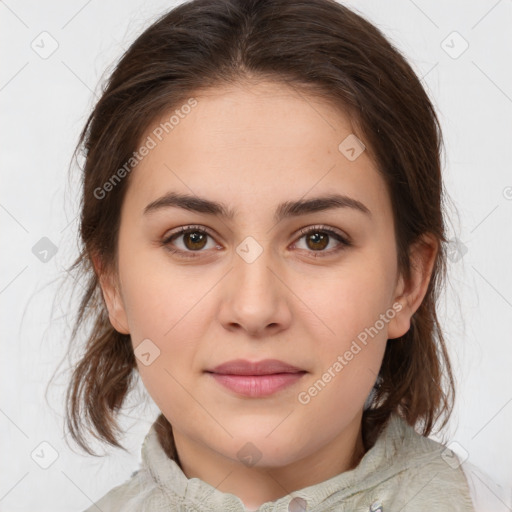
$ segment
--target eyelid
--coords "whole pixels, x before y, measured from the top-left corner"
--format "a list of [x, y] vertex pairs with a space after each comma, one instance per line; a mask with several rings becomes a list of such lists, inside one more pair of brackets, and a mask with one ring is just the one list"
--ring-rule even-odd
[[[347, 243], [351, 242], [350, 237], [342, 231], [336, 228], [327, 225], [317, 224], [318, 225], [313, 225], [302, 228], [296, 232], [294, 236], [301, 235], [303, 236], [315, 230], [322, 231], [335, 234], [344, 239]], [[196, 230], [203, 233], [207, 234], [213, 238], [216, 236], [207, 228], [201, 225], [188, 225], [186, 226], [182, 226], [178, 228], [165, 237], [164, 236], [163, 242], [167, 242], [175, 236]]]
[[312, 225], [301, 229], [296, 233], [303, 236], [315, 231], [324, 232], [338, 236], [348, 245], [352, 243], [350, 238], [347, 234], [340, 230], [331, 226], [318, 224], [319, 225]]
[[168, 243], [173, 237], [190, 232], [196, 231], [207, 234], [213, 238], [215, 237], [209, 229], [201, 225], [188, 225], [177, 228], [168, 234], [163, 238], [162, 243]]
[[[335, 254], [347, 247], [351, 247], [353, 244], [349, 236], [339, 229], [325, 225], [312, 225], [302, 228], [295, 233], [295, 240], [292, 244], [296, 244], [302, 238], [312, 232], [322, 232], [338, 240], [340, 247], [326, 251], [306, 251], [316, 255], [315, 257], [321, 257]], [[172, 239], [181, 235], [193, 232], [199, 232], [208, 235], [214, 240], [216, 236], [212, 234], [209, 229], [201, 225], [188, 225], [179, 227], [168, 235], [164, 237], [160, 244], [173, 254], [179, 254], [186, 258], [195, 258], [200, 256], [202, 252], [207, 252], [202, 250], [196, 251], [184, 251], [180, 249], [170, 248], [170, 244]]]

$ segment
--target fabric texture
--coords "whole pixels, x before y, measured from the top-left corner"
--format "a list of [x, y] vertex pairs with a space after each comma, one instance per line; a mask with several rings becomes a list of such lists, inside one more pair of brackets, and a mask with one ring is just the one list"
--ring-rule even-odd
[[[356, 467], [320, 483], [297, 490], [275, 501], [263, 503], [257, 510], [263, 512], [343, 511], [348, 512], [464, 512], [485, 512], [475, 508], [466, 474], [455, 453], [438, 442], [420, 435], [398, 415], [392, 415], [373, 446], [367, 451]], [[124, 483], [114, 488], [84, 512], [132, 512], [205, 511], [248, 512], [240, 498], [230, 493], [222, 492], [198, 478], [188, 478], [177, 463], [168, 457], [159, 442], [154, 422], [145, 438], [141, 449], [142, 461], [140, 469]]]

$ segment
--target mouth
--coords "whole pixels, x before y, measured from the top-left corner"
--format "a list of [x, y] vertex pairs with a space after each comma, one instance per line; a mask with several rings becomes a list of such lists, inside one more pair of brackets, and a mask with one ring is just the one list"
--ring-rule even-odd
[[217, 366], [210, 370], [205, 370], [216, 382], [233, 392], [239, 395], [255, 398], [269, 396], [277, 392], [298, 382], [307, 371], [279, 360], [271, 359], [255, 362], [239, 359], [226, 362]]

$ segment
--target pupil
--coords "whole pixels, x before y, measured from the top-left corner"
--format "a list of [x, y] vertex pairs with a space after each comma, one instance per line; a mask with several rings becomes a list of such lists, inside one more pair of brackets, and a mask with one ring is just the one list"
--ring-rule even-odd
[[[193, 247], [190, 248], [196, 249], [204, 247], [204, 243], [201, 246], [201, 241], [204, 242], [205, 237], [202, 233], [197, 232], [193, 232], [186, 235], [186, 239], [191, 240], [192, 242]], [[199, 244], [199, 247], [197, 247], [197, 244]]]
[[[311, 235], [310, 234], [309, 240], [312, 241], [315, 246], [316, 247], [311, 247], [317, 249], [322, 249], [326, 247], [327, 243], [328, 235], [320, 233], [315, 233]], [[319, 248], [318, 244], [320, 244]]]

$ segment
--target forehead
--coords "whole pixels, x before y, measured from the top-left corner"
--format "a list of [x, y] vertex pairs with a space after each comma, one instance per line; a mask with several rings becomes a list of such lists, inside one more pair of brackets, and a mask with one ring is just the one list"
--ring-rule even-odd
[[[194, 94], [195, 105], [189, 109], [175, 106], [151, 124], [142, 138], [142, 142], [152, 139], [154, 146], [132, 172], [131, 182], [125, 201], [137, 204], [140, 210], [159, 196], [170, 191], [186, 192], [232, 205], [235, 211], [250, 207], [262, 208], [267, 205], [305, 196], [336, 192], [346, 194], [385, 213], [391, 210], [384, 182], [366, 151], [362, 151], [356, 159], [346, 157], [344, 141], [352, 142], [353, 128], [348, 117], [325, 101], [284, 84], [263, 82], [256, 84], [207, 89]], [[362, 147], [356, 146], [356, 151], [360, 153]]]

